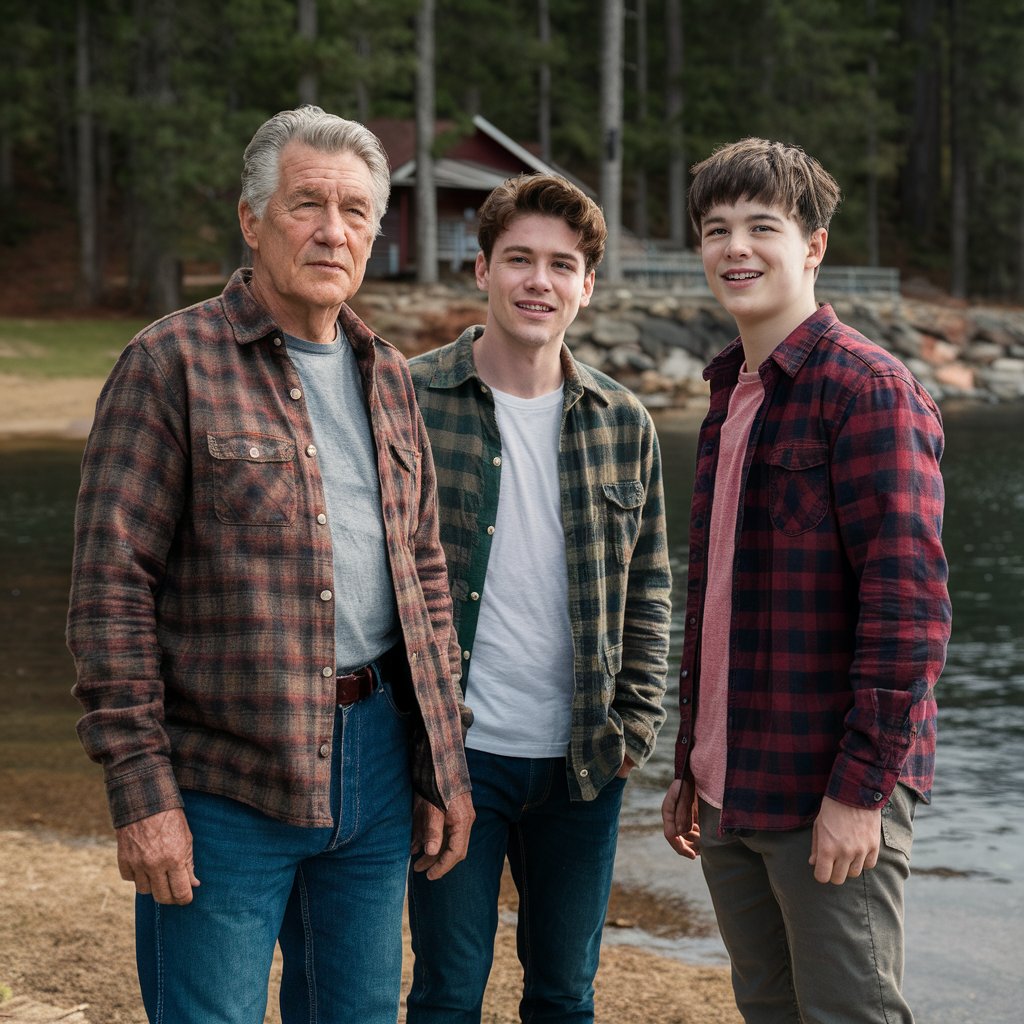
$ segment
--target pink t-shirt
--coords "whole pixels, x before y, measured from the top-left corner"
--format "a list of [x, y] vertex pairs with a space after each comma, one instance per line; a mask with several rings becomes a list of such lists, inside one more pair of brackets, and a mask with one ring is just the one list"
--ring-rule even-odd
[[753, 421], [765, 395], [759, 373], [740, 371], [737, 387], [731, 396], [727, 417], [722, 427], [708, 539], [707, 583], [704, 602], [701, 642], [699, 698], [690, 763], [699, 796], [716, 807], [722, 808], [726, 770], [728, 691], [732, 605], [732, 587], [736, 529], [744, 458]]

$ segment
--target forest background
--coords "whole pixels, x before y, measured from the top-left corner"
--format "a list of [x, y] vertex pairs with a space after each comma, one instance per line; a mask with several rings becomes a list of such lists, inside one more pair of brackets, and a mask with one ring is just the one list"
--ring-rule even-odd
[[[119, 305], [158, 314], [180, 305], [183, 266], [199, 262], [228, 271], [240, 262], [236, 212], [240, 154], [255, 128], [272, 113], [308, 100], [360, 121], [389, 116], [445, 119], [455, 126], [433, 144], [437, 153], [478, 114], [594, 188], [611, 218], [651, 245], [680, 249], [689, 243], [683, 211], [687, 168], [721, 143], [754, 134], [799, 143], [837, 175], [846, 196], [829, 245], [832, 263], [899, 266], [904, 280], [922, 280], [957, 297], [1024, 303], [1024, 4], [1019, 0], [542, 0], [44, 0], [0, 0], [0, 267], [17, 265], [20, 248], [55, 227], [63, 258], [75, 250], [76, 306]], [[612, 157], [619, 161], [618, 178], [605, 173]]]

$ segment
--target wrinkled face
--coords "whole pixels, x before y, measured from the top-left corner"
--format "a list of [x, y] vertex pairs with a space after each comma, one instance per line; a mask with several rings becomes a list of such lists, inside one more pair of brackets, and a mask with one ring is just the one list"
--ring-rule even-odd
[[585, 270], [585, 258], [579, 248], [579, 235], [561, 218], [539, 214], [525, 214], [515, 218], [494, 243], [489, 262], [478, 252], [475, 277], [479, 288], [488, 293], [488, 315], [485, 331], [489, 337], [508, 344], [541, 347], [547, 344], [561, 344], [566, 330], [581, 308], [589, 303], [594, 284], [594, 272]]
[[799, 222], [787, 210], [761, 202], [743, 199], [733, 204], [720, 204], [712, 207], [701, 221], [701, 254], [709, 287], [716, 298], [741, 326], [778, 319], [785, 322], [795, 317], [794, 327], [805, 319], [808, 302], [813, 307], [814, 273], [824, 254], [827, 238], [826, 229], [818, 229], [808, 238]]
[[256, 293], [283, 320], [305, 319], [315, 310], [334, 310], [354, 294], [362, 281], [374, 237], [372, 179], [366, 163], [352, 152], [325, 153], [293, 140], [281, 150], [279, 185], [269, 200], [263, 216], [258, 219], [245, 203], [240, 204], [239, 213], [243, 234], [254, 254], [253, 286]]

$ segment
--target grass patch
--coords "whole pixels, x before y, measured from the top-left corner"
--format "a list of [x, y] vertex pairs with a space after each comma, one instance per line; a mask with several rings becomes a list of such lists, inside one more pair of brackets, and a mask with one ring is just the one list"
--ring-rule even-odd
[[0, 318], [0, 372], [27, 377], [48, 379], [72, 377], [105, 377], [128, 342], [148, 321], [140, 319], [77, 319], [57, 320]]

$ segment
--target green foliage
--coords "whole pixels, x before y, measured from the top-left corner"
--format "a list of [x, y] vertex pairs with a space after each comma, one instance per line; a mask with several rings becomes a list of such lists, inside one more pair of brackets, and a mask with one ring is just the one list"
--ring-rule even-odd
[[[846, 198], [832, 229], [831, 256], [854, 262], [865, 260], [871, 227], [880, 233], [883, 260], [942, 279], [949, 261], [952, 156], [956, 145], [966, 147], [971, 288], [1006, 297], [1024, 284], [1024, 4], [1010, 0], [681, 0], [684, 29], [685, 153], [691, 165], [721, 143], [752, 134], [798, 142], [838, 177]], [[318, 0], [318, 38], [298, 38], [296, 0], [88, 0], [92, 84], [84, 96], [75, 89], [76, 0], [52, 0], [44, 6], [0, 0], [0, 172], [8, 152], [18, 186], [49, 190], [74, 203], [75, 114], [88, 108], [95, 120], [99, 185], [107, 252], [127, 251], [130, 277], [144, 278], [155, 250], [182, 260], [223, 260], [237, 245], [236, 211], [241, 152], [253, 131], [268, 115], [296, 104], [302, 71], [315, 70], [320, 104], [347, 117], [412, 117], [417, 0]], [[537, 140], [540, 64], [550, 68], [553, 161], [594, 185], [601, 144], [598, 113], [601, 17], [594, 0], [549, 0], [551, 41], [540, 44], [537, 0], [451, 0], [437, 5], [437, 114], [464, 127], [477, 112], [520, 142]], [[637, 170], [647, 173], [653, 235], [667, 233], [666, 0], [647, 0], [647, 117], [638, 114], [635, 4], [626, 2], [624, 176], [628, 188]], [[0, 195], [0, 241], [17, 242], [27, 227], [15, 202]], [[951, 69], [958, 59], [967, 70], [961, 89], [951, 95]], [[877, 182], [877, 223], [869, 224], [868, 181]]]

